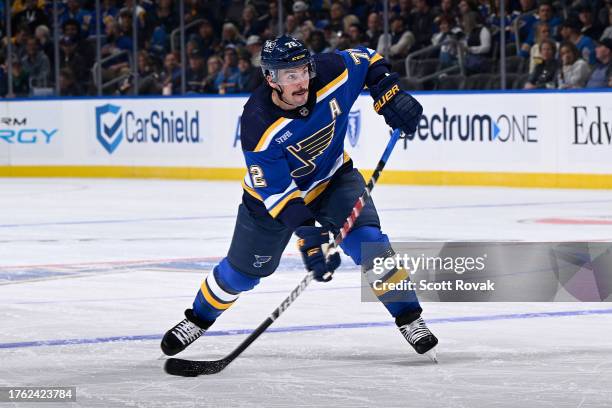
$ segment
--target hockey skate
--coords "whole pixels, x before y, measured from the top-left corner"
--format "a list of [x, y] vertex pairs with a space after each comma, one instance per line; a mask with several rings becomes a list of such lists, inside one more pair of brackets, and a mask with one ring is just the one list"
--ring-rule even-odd
[[166, 332], [161, 342], [161, 349], [165, 355], [172, 356], [182, 351], [188, 346], [204, 334], [207, 329], [211, 326], [213, 322], [209, 322], [203, 321], [193, 314], [192, 309], [186, 309], [185, 314], [186, 318], [173, 327], [173, 328]]
[[419, 354], [424, 354], [434, 362], [437, 363], [437, 352], [436, 347], [438, 343], [438, 339], [431, 332], [426, 325], [424, 320], [420, 316], [410, 323], [399, 326], [398, 327], [401, 333], [408, 342], [415, 350]]

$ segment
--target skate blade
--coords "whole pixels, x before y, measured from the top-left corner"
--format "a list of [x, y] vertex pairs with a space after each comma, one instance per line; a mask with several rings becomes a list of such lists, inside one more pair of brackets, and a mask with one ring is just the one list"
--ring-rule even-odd
[[433, 347], [433, 348], [425, 353], [426, 356], [433, 362], [437, 364], [438, 364], [437, 353], [437, 347]]

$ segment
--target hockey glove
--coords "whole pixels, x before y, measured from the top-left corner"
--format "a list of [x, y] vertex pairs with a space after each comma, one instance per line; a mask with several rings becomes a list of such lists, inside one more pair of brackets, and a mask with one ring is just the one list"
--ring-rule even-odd
[[392, 73], [387, 75], [376, 85], [370, 88], [371, 95], [374, 99], [374, 108], [377, 113], [383, 115], [387, 124], [393, 129], [400, 129], [407, 134], [412, 134], [416, 130], [423, 111], [423, 108], [419, 102], [409, 94], [401, 90], [398, 81], [399, 77], [397, 73]]
[[340, 255], [336, 252], [332, 254], [326, 259], [326, 255], [323, 249], [323, 245], [329, 243], [329, 232], [324, 228], [312, 226], [302, 226], [295, 229], [295, 234], [299, 237], [298, 242], [298, 249], [300, 250], [305, 265], [308, 270], [313, 272], [314, 279], [318, 281], [324, 282], [331, 281], [333, 272], [340, 266]]

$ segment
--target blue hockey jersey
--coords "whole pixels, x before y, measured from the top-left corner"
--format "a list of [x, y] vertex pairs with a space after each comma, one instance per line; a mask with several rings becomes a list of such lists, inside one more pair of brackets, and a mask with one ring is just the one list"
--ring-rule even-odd
[[353, 165], [344, 149], [344, 141], [351, 107], [365, 86], [376, 84], [389, 69], [383, 57], [369, 48], [358, 48], [332, 53], [314, 55], [316, 77], [310, 81], [308, 102], [305, 106], [292, 111], [286, 111], [276, 106], [271, 99], [271, 88], [264, 84], [253, 93], [245, 105], [241, 121], [241, 142], [247, 168], [247, 173], [243, 182], [244, 193], [243, 202], [254, 213], [266, 213], [293, 229], [313, 217], [307, 206], [324, 191], [333, 175], [340, 170]]

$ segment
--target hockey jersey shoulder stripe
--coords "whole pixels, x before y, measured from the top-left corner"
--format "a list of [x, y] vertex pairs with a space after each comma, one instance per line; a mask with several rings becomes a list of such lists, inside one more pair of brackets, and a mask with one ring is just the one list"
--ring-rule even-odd
[[291, 119], [283, 117], [279, 118], [266, 129], [258, 143], [253, 151], [258, 152], [266, 150], [274, 136], [288, 124], [293, 120]]
[[337, 77], [327, 84], [317, 92], [317, 102], [322, 100], [332, 93], [347, 81], [348, 77], [348, 69], [344, 69], [344, 71]]
[[369, 65], [371, 65], [380, 60], [383, 59], [382, 55], [381, 55], [377, 53], [370, 58]]

